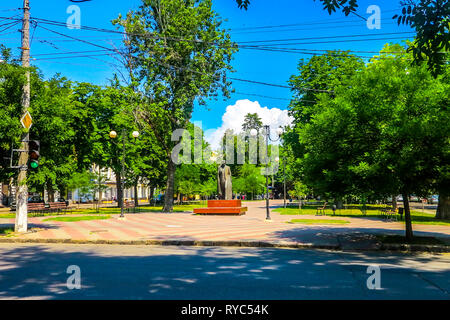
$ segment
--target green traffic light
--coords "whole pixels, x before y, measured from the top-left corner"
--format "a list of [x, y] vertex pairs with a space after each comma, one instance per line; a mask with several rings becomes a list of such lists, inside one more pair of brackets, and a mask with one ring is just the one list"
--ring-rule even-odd
[[30, 164], [31, 168], [33, 169], [37, 169], [39, 167], [39, 163], [34, 161], [33, 160]]

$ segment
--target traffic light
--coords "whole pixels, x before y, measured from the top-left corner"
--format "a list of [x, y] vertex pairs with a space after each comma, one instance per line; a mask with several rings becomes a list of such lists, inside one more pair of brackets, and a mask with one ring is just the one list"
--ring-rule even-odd
[[40, 151], [40, 142], [35, 140], [31, 140], [33, 141], [29, 141], [29, 165], [31, 169], [36, 169], [39, 167]]

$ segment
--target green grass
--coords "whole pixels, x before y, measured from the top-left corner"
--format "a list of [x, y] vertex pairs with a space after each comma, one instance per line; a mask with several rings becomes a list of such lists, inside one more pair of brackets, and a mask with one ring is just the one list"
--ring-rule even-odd
[[[110, 208], [100, 208], [98, 213], [96, 209], [81, 209], [73, 210], [72, 214], [120, 214], [121, 210], [120, 208], [114, 208], [108, 207]], [[202, 208], [207, 206], [203, 203], [198, 204], [175, 205], [172, 212], [193, 212], [193, 208]], [[162, 206], [141, 206], [137, 208], [136, 207], [135, 212], [138, 213], [147, 213], [162, 212]], [[133, 214], [133, 208], [128, 212]], [[125, 210], [125, 214], [129, 211]]]
[[[80, 214], [87, 215], [116, 215], [121, 213], [121, 209], [116, 207], [101, 207], [98, 212], [93, 208], [77, 209], [73, 209], [69, 211], [64, 211], [57, 213], [32, 214], [28, 215], [31, 217], [44, 216], [57, 216], [80, 215]], [[125, 214], [140, 213], [149, 213], [162, 212], [162, 206], [151, 206], [148, 205], [144, 206], [138, 206], [133, 212], [133, 208], [129, 211], [125, 209]], [[206, 207], [206, 203], [203, 202], [198, 204], [175, 205], [172, 212], [193, 212], [193, 208], [199, 208]], [[15, 213], [8, 214], [1, 214], [0, 218], [11, 219], [15, 218]]]
[[289, 222], [286, 223], [290, 223], [309, 224], [307, 225], [316, 224], [347, 224], [351, 222], [345, 220], [341, 220], [315, 219], [294, 219]]
[[1, 218], [6, 219], [13, 219], [15, 218], [15, 214], [14, 213], [10, 213], [8, 214], [0, 214], [0, 220]]
[[[365, 216], [361, 209], [358, 205], [351, 205], [351, 207], [346, 209], [340, 209], [336, 210], [336, 214], [334, 216], [345, 217], [363, 218], [366, 217], [379, 218], [383, 218], [379, 210], [380, 206], [375, 206], [371, 205], [366, 212]], [[442, 220], [435, 219], [434, 214], [429, 214], [416, 211], [411, 212], [412, 223], [415, 224], [438, 225], [450, 226], [450, 220], [446, 219]], [[273, 211], [283, 215], [315, 215], [317, 211], [317, 206], [305, 206], [300, 210], [297, 208], [278, 208]], [[325, 211], [325, 216], [333, 216], [333, 213], [331, 209], [327, 208]]]
[[111, 216], [107, 215], [98, 215], [94, 216], [81, 216], [73, 217], [69, 216], [61, 217], [57, 217], [45, 219], [44, 221], [50, 221], [69, 222], [83, 221], [96, 220], [105, 220], [111, 218]]
[[416, 236], [414, 237], [412, 242], [408, 243], [406, 240], [405, 236], [395, 235], [378, 235], [377, 238], [380, 241], [385, 244], [412, 244], [433, 245], [445, 245], [446, 243], [436, 238], [432, 237], [420, 237]]

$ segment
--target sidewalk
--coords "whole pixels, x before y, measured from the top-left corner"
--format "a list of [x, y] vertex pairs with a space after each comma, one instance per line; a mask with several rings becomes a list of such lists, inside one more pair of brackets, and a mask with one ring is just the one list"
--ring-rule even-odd
[[[44, 222], [48, 217], [29, 218], [29, 226], [33, 232], [18, 236], [0, 238], [0, 242], [17, 241], [45, 242], [106, 243], [203, 245], [267, 246], [294, 247], [308, 247], [332, 249], [357, 250], [378, 250], [380, 245], [375, 238], [374, 234], [404, 234], [404, 222], [388, 222], [373, 218], [354, 218], [334, 216], [320, 216], [319, 219], [341, 219], [351, 222], [344, 225], [311, 225], [291, 224], [285, 223], [297, 217], [271, 212], [272, 222], [265, 222], [266, 211], [263, 202], [248, 202], [249, 211], [243, 216], [198, 216], [191, 213], [176, 213], [168, 214], [160, 213], [126, 214], [126, 220], [120, 220], [118, 215], [113, 215], [111, 219], [73, 222]], [[450, 230], [449, 226], [413, 225], [415, 236], [430, 236], [442, 238], [450, 244]], [[14, 219], [0, 219], [0, 227], [10, 226], [14, 224]], [[275, 200], [270, 203], [274, 207], [282, 206], [282, 201]], [[315, 216], [302, 216], [301, 219], [315, 219]]]

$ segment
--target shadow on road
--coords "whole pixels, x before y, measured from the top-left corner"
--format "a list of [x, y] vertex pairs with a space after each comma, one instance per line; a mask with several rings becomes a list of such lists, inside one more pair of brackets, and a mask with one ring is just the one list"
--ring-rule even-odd
[[[259, 299], [425, 299], [448, 299], [450, 273], [448, 264], [436, 265], [436, 256], [377, 253], [340, 253], [325, 251], [246, 248], [184, 247], [67, 245], [4, 245], [0, 245], [0, 298], [71, 299]], [[367, 266], [376, 264], [382, 267], [382, 290], [368, 290], [366, 283], [368, 277]], [[69, 290], [65, 284], [69, 275], [66, 271], [69, 265], [78, 265], [81, 270], [81, 290]]]

